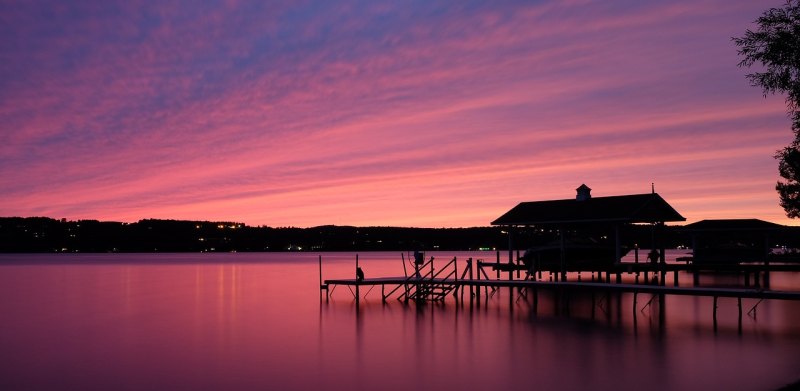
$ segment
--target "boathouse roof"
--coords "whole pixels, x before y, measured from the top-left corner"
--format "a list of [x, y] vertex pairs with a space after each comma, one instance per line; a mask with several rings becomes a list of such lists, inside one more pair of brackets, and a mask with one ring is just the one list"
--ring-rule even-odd
[[606, 223], [610, 222], [633, 223], [648, 223], [685, 221], [686, 219], [681, 215], [657, 193], [596, 197], [587, 196], [586, 191], [591, 189], [582, 185], [578, 189], [578, 197], [571, 199], [525, 202], [519, 204], [492, 222], [491, 225], [514, 226], [554, 224], [589, 223]]
[[683, 226], [681, 230], [692, 231], [740, 231], [744, 232], [761, 231], [774, 231], [784, 229], [788, 227], [782, 225], [758, 219], [707, 219]]

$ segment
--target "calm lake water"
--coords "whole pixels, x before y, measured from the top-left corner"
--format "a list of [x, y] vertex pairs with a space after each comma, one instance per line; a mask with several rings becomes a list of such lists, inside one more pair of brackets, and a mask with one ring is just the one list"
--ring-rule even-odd
[[[479, 304], [449, 299], [443, 304], [404, 304], [393, 299], [383, 305], [378, 287], [356, 306], [349, 289], [339, 286], [326, 301], [320, 293], [317, 253], [239, 253], [235, 254], [94, 254], [0, 255], [0, 390], [455, 390], [705, 390], [709, 389], [772, 390], [800, 379], [800, 302], [764, 301], [739, 324], [737, 300], [720, 298], [716, 330], [713, 325], [711, 299], [669, 296], [662, 302], [640, 294], [634, 310], [632, 295], [602, 297], [572, 296], [568, 308], [558, 307], [553, 296], [541, 292], [535, 313], [530, 299], [503, 289]], [[359, 261], [368, 277], [403, 275], [400, 253], [361, 253]], [[323, 278], [352, 278], [356, 254], [323, 252]], [[800, 275], [772, 276], [772, 288], [800, 290]], [[437, 260], [472, 257], [493, 260], [495, 253], [435, 253]], [[736, 283], [736, 277], [702, 277], [703, 285]], [[758, 300], [744, 299], [745, 314]], [[691, 276], [681, 276], [681, 285], [692, 285]]]

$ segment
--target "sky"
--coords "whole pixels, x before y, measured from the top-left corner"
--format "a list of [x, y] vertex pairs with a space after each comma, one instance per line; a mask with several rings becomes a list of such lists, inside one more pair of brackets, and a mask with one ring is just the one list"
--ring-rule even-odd
[[587, 183], [595, 196], [647, 193], [654, 189], [690, 222], [713, 218], [757, 218], [793, 226], [778, 204], [776, 151], [793, 139], [783, 96], [766, 96], [747, 81], [731, 37], [741, 35], [766, 8], [782, 6], [782, 1], [723, 0], [401, 1], [0, 1], [0, 208], [0, 216], [39, 216], [133, 222], [147, 218], [241, 222], [250, 225], [310, 227], [320, 225], [456, 227], [485, 226], [521, 201], [574, 198], [576, 187]]

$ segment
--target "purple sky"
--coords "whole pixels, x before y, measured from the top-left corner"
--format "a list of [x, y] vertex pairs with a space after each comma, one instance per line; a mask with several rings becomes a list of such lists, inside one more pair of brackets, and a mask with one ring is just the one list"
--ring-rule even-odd
[[588, 1], [399, 2], [395, 1], [243, 2], [0, 1], [0, 216], [39, 216], [126, 221], [153, 218], [232, 220], [254, 225], [307, 226], [326, 224], [425, 226], [484, 226], [519, 202], [574, 197], [574, 189], [585, 182], [597, 196], [650, 192], [650, 184], [691, 222], [707, 218], [758, 218], [787, 224], [774, 189], [778, 176], [774, 152], [793, 139], [782, 96], [767, 97], [746, 82], [731, 37], [741, 35], [766, 8], [783, 4], [778, 0]]

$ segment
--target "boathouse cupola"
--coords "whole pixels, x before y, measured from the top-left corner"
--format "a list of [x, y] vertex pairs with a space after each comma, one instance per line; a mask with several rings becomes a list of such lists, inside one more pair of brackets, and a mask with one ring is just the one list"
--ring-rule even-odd
[[591, 199], [591, 188], [584, 184], [581, 185], [581, 186], [576, 189], [577, 193], [576, 198], [577, 201], [585, 201]]

